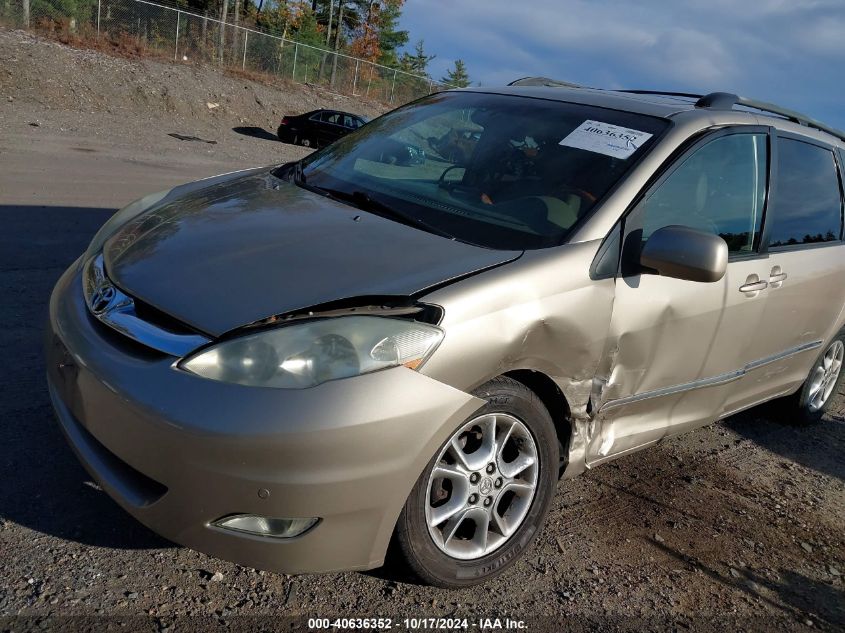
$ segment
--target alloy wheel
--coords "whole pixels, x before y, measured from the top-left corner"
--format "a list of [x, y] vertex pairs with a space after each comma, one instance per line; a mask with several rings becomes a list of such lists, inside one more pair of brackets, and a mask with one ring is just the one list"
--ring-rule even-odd
[[462, 560], [472, 560], [487, 555], [505, 544], [517, 530], [529, 512], [537, 488], [540, 468], [537, 445], [527, 426], [513, 415], [492, 412], [471, 420], [459, 429], [441, 451], [429, 477], [425, 513], [429, 533], [438, 548], [451, 557]]
[[845, 355], [845, 346], [841, 341], [835, 340], [825, 353], [821, 363], [815, 369], [812, 374], [807, 402], [809, 410], [813, 412], [820, 411], [828, 400], [837, 382], [842, 367], [843, 359]]

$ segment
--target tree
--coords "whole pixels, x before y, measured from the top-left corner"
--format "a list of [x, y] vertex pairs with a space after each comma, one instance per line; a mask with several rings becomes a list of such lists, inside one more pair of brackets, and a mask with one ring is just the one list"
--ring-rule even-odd
[[451, 87], [457, 87], [461, 88], [469, 86], [471, 82], [464, 63], [460, 58], [454, 61], [454, 68], [447, 71], [447, 75], [441, 78], [441, 82], [450, 86]]
[[428, 75], [427, 69], [429, 62], [436, 58], [436, 55], [426, 55], [424, 48], [424, 40], [420, 39], [415, 46], [413, 54], [406, 52], [403, 53], [400, 59], [400, 65], [401, 69], [407, 72], [420, 75]]
[[397, 54], [397, 50], [406, 45], [409, 40], [409, 33], [405, 30], [398, 30], [398, 23], [401, 16], [403, 0], [381, 0], [380, 9], [377, 13], [377, 24], [378, 40], [380, 52], [379, 63], [392, 67], [400, 66]]
[[302, 5], [297, 16], [297, 29], [294, 38], [297, 42], [317, 47], [324, 47], [323, 41], [324, 37], [317, 22], [315, 14], [306, 6]]

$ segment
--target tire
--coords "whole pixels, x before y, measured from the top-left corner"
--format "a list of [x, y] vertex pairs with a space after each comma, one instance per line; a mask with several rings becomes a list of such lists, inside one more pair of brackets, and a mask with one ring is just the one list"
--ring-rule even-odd
[[[538, 536], [556, 487], [559, 461], [559, 444], [551, 416], [536, 395], [521, 383], [501, 376], [480, 387], [473, 394], [488, 402], [453, 431], [428, 464], [414, 486], [398, 519], [395, 536], [399, 555], [414, 574], [428, 584], [446, 588], [456, 588], [480, 584], [501, 573], [522, 556]], [[485, 532], [478, 531], [485, 520], [491, 527]], [[536, 457], [534, 464], [527, 466], [532, 455]], [[458, 441], [459, 449], [452, 445], [453, 438]], [[445, 478], [437, 478], [436, 474], [447, 473]], [[472, 444], [473, 451], [465, 451]], [[533, 491], [528, 491], [533, 480]]]
[[305, 137], [307, 138], [298, 138], [297, 140], [300, 145], [307, 148], [316, 147], [309, 138]]
[[788, 404], [780, 413], [785, 420], [801, 425], [813, 424], [819, 422], [840, 388], [845, 372], [841, 371], [845, 354], [845, 333], [841, 332], [825, 346], [810, 371], [806, 380], [798, 392], [788, 399]]

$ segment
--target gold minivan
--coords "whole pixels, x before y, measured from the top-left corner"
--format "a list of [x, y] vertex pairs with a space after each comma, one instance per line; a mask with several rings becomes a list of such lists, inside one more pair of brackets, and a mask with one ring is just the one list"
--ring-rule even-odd
[[[818, 421], [842, 379], [845, 272], [842, 169], [845, 134], [794, 112], [725, 93], [698, 95], [596, 90], [531, 78], [510, 87], [444, 91], [390, 112], [299, 162], [219, 176], [142, 198], [111, 218], [53, 290], [46, 342], [48, 384], [60, 425], [81, 461], [105, 490], [137, 519], [171, 540], [251, 567], [293, 573], [375, 568], [383, 564], [389, 546], [424, 581], [449, 588], [482, 582], [514, 563], [536, 538], [559, 480], [765, 401], [783, 397], [794, 421]], [[460, 152], [440, 139], [469, 138]]]

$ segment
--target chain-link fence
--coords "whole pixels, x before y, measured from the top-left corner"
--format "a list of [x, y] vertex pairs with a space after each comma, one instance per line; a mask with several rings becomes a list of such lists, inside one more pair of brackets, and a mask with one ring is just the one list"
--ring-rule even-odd
[[367, 98], [397, 105], [445, 88], [431, 79], [332, 51], [300, 43], [258, 30], [223, 22], [215, 18], [141, 0], [0, 0], [0, 21], [9, 25], [62, 34], [68, 37], [106, 39], [137, 53], [169, 57], [176, 61], [210, 63], [321, 86], [333, 92]]

